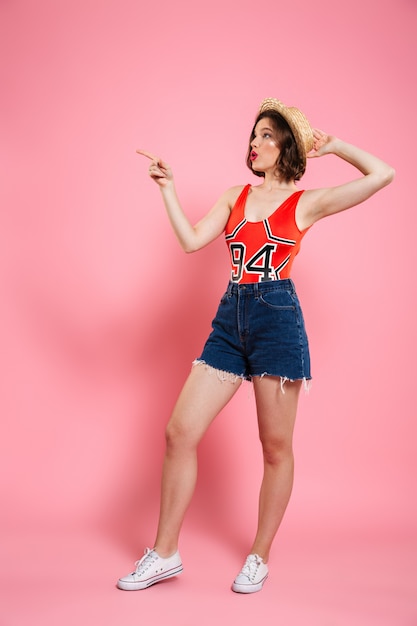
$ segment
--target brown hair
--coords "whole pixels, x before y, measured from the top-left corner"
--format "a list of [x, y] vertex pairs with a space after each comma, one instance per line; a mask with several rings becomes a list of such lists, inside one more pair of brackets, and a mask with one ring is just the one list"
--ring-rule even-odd
[[252, 163], [250, 156], [252, 150], [251, 143], [255, 137], [255, 128], [257, 124], [261, 119], [266, 118], [270, 119], [272, 123], [273, 129], [276, 134], [276, 138], [280, 153], [276, 163], [276, 172], [281, 180], [288, 182], [292, 180], [299, 181], [305, 172], [305, 167], [298, 151], [294, 136], [287, 122], [277, 111], [271, 110], [266, 110], [259, 114], [256, 119], [249, 140], [249, 146], [246, 161], [248, 168], [252, 171], [254, 175], [261, 177], [265, 176], [264, 172], [259, 172], [252, 169]]

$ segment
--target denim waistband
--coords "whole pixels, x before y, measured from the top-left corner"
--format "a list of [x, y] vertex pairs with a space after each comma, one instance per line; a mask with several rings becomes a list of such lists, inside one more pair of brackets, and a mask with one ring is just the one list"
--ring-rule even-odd
[[251, 294], [255, 295], [269, 291], [283, 290], [295, 293], [295, 287], [292, 279], [288, 278], [286, 279], [265, 281], [257, 283], [235, 283], [230, 281], [227, 288], [228, 295], [243, 293]]

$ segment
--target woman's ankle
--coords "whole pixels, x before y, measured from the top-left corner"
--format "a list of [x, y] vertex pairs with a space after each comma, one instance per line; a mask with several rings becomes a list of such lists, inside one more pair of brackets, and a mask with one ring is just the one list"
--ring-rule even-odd
[[168, 558], [170, 557], [177, 552], [178, 548], [178, 545], [168, 544], [156, 543], [153, 549], [154, 549], [161, 558]]

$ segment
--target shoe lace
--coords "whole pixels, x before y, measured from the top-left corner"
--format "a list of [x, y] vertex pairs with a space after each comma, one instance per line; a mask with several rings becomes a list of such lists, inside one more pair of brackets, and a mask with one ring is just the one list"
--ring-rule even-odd
[[248, 577], [252, 583], [256, 575], [258, 569], [262, 562], [262, 558], [256, 554], [248, 556], [244, 565], [240, 573]]
[[135, 574], [141, 574], [147, 570], [158, 557], [156, 553], [152, 550], [150, 548], [146, 548], [142, 558], [135, 562]]

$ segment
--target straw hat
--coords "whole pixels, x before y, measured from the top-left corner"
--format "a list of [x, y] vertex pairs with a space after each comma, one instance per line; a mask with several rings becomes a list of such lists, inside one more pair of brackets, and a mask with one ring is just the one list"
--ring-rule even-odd
[[294, 136], [300, 156], [305, 168], [306, 162], [306, 155], [313, 147], [314, 142], [313, 133], [311, 126], [304, 114], [298, 109], [294, 107], [287, 107], [280, 100], [273, 98], [267, 98], [262, 101], [258, 114], [271, 110], [278, 112], [287, 122]]

